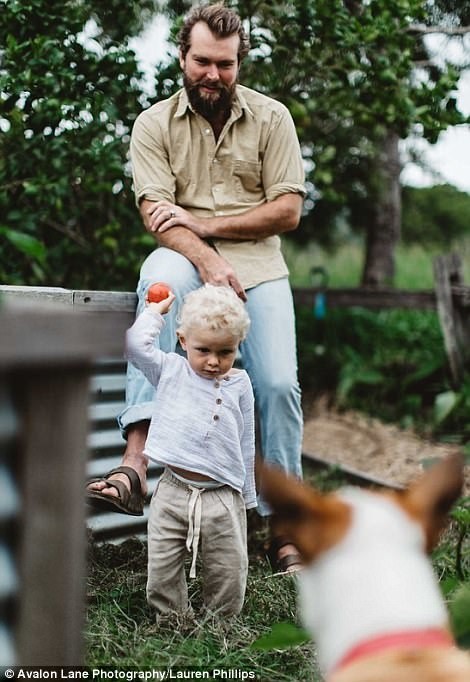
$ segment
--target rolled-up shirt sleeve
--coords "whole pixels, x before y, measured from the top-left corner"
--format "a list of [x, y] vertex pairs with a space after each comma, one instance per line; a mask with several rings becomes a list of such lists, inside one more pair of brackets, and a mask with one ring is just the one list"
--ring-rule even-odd
[[263, 167], [263, 184], [267, 200], [271, 201], [286, 193], [296, 193], [305, 196], [304, 171], [300, 148], [293, 120], [287, 108], [283, 107], [276, 112], [277, 116], [271, 128], [267, 145], [264, 152]]
[[160, 377], [162, 369], [166, 359], [166, 354], [155, 346], [155, 341], [165, 323], [162, 315], [153, 313], [150, 308], [146, 308], [136, 319], [132, 327], [127, 330], [126, 337], [126, 359], [141, 371], [154, 387], [157, 387]]
[[136, 119], [131, 136], [130, 153], [132, 168], [135, 199], [137, 206], [144, 198], [155, 201], [162, 200], [174, 201], [176, 181], [171, 169], [164, 135], [157, 117], [152, 115], [152, 111], [148, 110], [141, 113]]

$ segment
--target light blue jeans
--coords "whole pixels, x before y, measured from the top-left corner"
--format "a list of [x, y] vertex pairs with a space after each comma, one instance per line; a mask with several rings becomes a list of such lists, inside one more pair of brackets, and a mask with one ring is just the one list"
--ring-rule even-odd
[[[301, 394], [297, 376], [297, 363], [294, 308], [291, 290], [287, 277], [264, 283], [247, 290], [247, 309], [251, 322], [249, 334], [239, 347], [243, 366], [249, 375], [253, 386], [259, 426], [259, 438], [262, 455], [265, 461], [275, 464], [294, 476], [301, 477], [301, 454], [303, 421], [301, 407]], [[170, 286], [176, 297], [176, 301], [165, 318], [166, 323], [159, 338], [159, 346], [166, 352], [175, 351], [177, 343], [177, 315], [184, 297], [188, 292], [203, 285], [197, 270], [183, 255], [162, 246], [151, 253], [142, 265], [137, 291], [139, 301], [137, 315], [145, 306], [145, 294], [149, 286], [156, 281], [164, 281]], [[124, 434], [129, 425], [144, 420], [150, 420], [155, 389], [138, 370], [129, 363], [127, 372], [126, 407], [118, 418], [119, 425]], [[258, 499], [258, 513], [264, 517], [272, 512], [263, 499]]]

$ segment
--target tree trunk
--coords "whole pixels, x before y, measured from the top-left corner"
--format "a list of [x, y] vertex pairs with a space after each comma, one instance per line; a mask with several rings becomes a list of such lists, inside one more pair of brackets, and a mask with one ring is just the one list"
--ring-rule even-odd
[[400, 237], [401, 221], [401, 191], [399, 179], [401, 168], [399, 156], [399, 139], [396, 133], [390, 131], [384, 136], [383, 147], [379, 151], [376, 164], [377, 191], [375, 205], [371, 209], [367, 226], [366, 253], [362, 281], [362, 285], [377, 288], [392, 285], [395, 273], [395, 264], [394, 251]]

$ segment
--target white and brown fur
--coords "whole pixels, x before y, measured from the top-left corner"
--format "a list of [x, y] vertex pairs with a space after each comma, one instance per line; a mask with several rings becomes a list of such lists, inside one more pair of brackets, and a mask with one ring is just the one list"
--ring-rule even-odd
[[[374, 492], [351, 488], [328, 494], [321, 494], [302, 482], [287, 476], [278, 469], [262, 466], [262, 492], [273, 508], [277, 533], [292, 539], [303, 557], [305, 568], [298, 574], [300, 608], [304, 625], [311, 633], [317, 646], [319, 659], [328, 682], [470, 682], [470, 655], [456, 648], [450, 634], [446, 609], [427, 554], [435, 545], [447, 521], [448, 512], [461, 493], [463, 482], [463, 460], [456, 454], [442, 460], [403, 491]], [[437, 632], [442, 641], [419, 640], [422, 632]], [[401, 640], [397, 646], [393, 639], [397, 637]], [[372, 643], [372, 651], [366, 649]]]

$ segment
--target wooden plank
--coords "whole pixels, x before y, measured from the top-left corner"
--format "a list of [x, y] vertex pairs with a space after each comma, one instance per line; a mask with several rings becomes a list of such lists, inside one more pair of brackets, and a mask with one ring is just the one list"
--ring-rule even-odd
[[22, 491], [23, 522], [20, 535], [21, 596], [18, 617], [18, 659], [22, 665], [79, 665], [82, 661], [82, 634], [84, 606], [83, 577], [86, 571], [85, 514], [83, 499], [83, 484], [87, 451], [85, 445], [88, 428], [88, 373], [82, 367], [52, 370], [46, 366], [12, 373], [10, 377], [15, 386], [21, 388], [18, 402], [24, 437], [21, 461], [23, 478]]
[[345, 288], [333, 288], [329, 289], [313, 288], [297, 288], [293, 289], [294, 300], [296, 304], [313, 306], [317, 294], [321, 292], [326, 296], [327, 307], [364, 307], [370, 309], [389, 309], [393, 308], [416, 309], [435, 309], [436, 301], [434, 291], [420, 291], [389, 289]]
[[437, 307], [437, 311], [443, 336], [446, 352], [453, 381], [458, 385], [461, 381], [464, 369], [464, 360], [460, 327], [454, 305], [451, 288], [452, 279], [457, 283], [460, 279], [460, 265], [454, 254], [450, 256], [438, 256], [433, 263]]
[[[81, 290], [72, 290], [50, 287], [25, 287], [0, 285], [0, 294], [5, 302], [35, 302], [42, 301], [67, 305], [77, 312], [105, 312], [111, 314], [124, 313], [120, 326], [129, 326], [132, 322], [137, 301], [136, 293], [130, 292]], [[315, 297], [320, 292], [326, 294], [329, 307], [363, 307], [373, 309], [403, 308], [408, 309], [436, 309], [436, 297], [433, 290], [403, 290], [392, 288], [377, 289], [357, 287], [351, 288], [293, 287], [294, 301], [301, 305], [313, 305]], [[470, 306], [470, 287], [452, 282], [451, 291], [457, 304], [466, 307]]]
[[341, 463], [332, 462], [316, 454], [304, 451], [301, 456], [315, 467], [321, 469], [329, 469], [333, 471], [337, 470], [346, 480], [353, 484], [389, 488], [399, 490], [403, 488], [393, 482], [375, 476], [369, 473], [353, 468]]
[[455, 305], [463, 309], [470, 308], [470, 287], [462, 284], [451, 284], [451, 290], [452, 296]]
[[90, 311], [95, 312], [99, 311], [114, 312], [114, 311], [127, 312], [131, 314], [131, 319], [133, 319], [137, 303], [137, 295], [134, 293], [127, 292], [85, 291], [73, 291], [73, 306], [76, 311]]
[[9, 303], [28, 302], [32, 304], [41, 303], [59, 303], [65, 305], [72, 305], [73, 301], [73, 291], [59, 287], [38, 287], [26, 286], [0, 285], [0, 301], [3, 305], [5, 302]]
[[39, 302], [46, 303], [66, 305], [79, 312], [87, 311], [94, 312], [111, 312], [115, 311], [128, 312], [134, 315], [137, 302], [137, 295], [132, 292], [81, 290], [73, 290], [57, 287], [45, 287], [0, 285], [0, 300], [4, 303], [16, 303], [20, 302], [35, 304]]
[[119, 316], [97, 314], [91, 315], [77, 315], [62, 306], [25, 306], [16, 305], [0, 308], [0, 367], [13, 363], [27, 365], [34, 363], [49, 364], [67, 364], [95, 358], [99, 352], [122, 357], [124, 352], [124, 326]]

